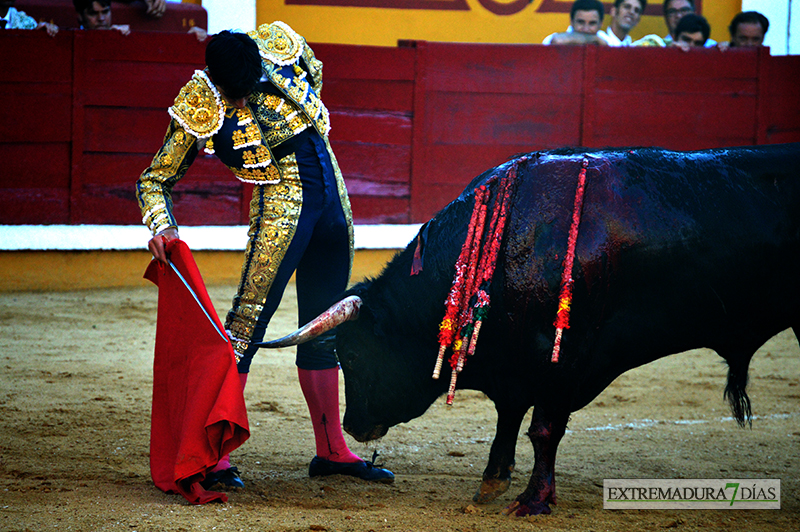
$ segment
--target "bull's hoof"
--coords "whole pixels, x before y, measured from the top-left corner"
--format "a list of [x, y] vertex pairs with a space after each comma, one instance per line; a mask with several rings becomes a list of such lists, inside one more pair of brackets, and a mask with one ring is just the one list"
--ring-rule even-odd
[[504, 493], [509, 489], [511, 483], [511, 479], [490, 479], [488, 480], [483, 480], [478, 490], [473, 497], [473, 501], [477, 503], [489, 503]]
[[530, 502], [532, 503], [522, 504], [517, 509], [515, 513], [516, 516], [521, 517], [532, 515], [546, 515], [551, 514], [551, 509], [547, 502]]
[[546, 515], [551, 514], [551, 510], [547, 502], [533, 502], [533, 501], [523, 504], [518, 501], [514, 501], [501, 512], [505, 515], [511, 515], [512, 513], [519, 517], [524, 517], [530, 515]]

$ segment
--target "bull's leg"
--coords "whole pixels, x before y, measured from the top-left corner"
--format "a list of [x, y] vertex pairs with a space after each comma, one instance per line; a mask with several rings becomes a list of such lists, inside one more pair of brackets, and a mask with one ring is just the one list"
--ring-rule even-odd
[[557, 449], [566, 429], [569, 413], [560, 413], [556, 414], [544, 411], [542, 407], [535, 407], [528, 435], [533, 445], [535, 460], [534, 466], [528, 486], [524, 492], [516, 498], [515, 502], [508, 506], [504, 512], [508, 514], [515, 512], [517, 516], [521, 516], [551, 513], [549, 503], [556, 504], [555, 481], [555, 464]]
[[474, 501], [480, 503], [488, 503], [507, 491], [511, 482], [511, 474], [514, 469], [516, 443], [522, 421], [527, 410], [512, 409], [497, 407], [498, 417], [495, 438], [491, 448], [489, 460], [483, 474], [483, 479], [480, 487], [473, 497]]

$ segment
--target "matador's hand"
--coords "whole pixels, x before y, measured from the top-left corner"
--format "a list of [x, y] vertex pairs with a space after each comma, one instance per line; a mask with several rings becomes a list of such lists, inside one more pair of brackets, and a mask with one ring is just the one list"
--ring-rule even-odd
[[172, 240], [179, 238], [177, 229], [173, 227], [164, 230], [155, 235], [148, 243], [148, 248], [151, 252], [154, 258], [164, 263], [167, 263], [166, 243]]

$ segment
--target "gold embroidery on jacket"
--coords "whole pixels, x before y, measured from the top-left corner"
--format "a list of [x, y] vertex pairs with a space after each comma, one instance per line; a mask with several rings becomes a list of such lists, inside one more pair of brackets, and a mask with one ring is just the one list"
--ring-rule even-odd
[[228, 331], [238, 358], [247, 348], [249, 343], [253, 338], [255, 327], [280, 264], [295, 233], [302, 206], [302, 189], [296, 157], [292, 154], [281, 159], [279, 163], [283, 169], [283, 178], [279, 184], [255, 186], [250, 206], [250, 218], [249, 239], [245, 252], [245, 262], [242, 269], [242, 276], [237, 294], [234, 298], [232, 308], [228, 314], [225, 327]]
[[266, 146], [262, 145], [254, 147], [254, 150], [245, 150], [243, 153], [244, 168], [256, 168], [268, 166], [271, 162], [271, 158], [270, 153]]
[[274, 84], [282, 90], [293, 104], [310, 119], [322, 137], [327, 137], [330, 130], [329, 112], [318, 96], [312, 89], [305, 76], [300, 78], [293, 75], [293, 71], [289, 66], [278, 69], [272, 69], [269, 75]]
[[253, 31], [248, 32], [249, 36], [255, 40], [259, 47], [260, 55], [272, 63], [283, 66], [294, 63], [299, 59], [305, 46], [305, 40], [286, 24], [280, 21], [276, 21], [270, 24], [263, 24]]
[[294, 102], [279, 97], [275, 95], [259, 93], [258, 97], [251, 102], [255, 109], [256, 119], [260, 125], [268, 145], [273, 148], [282, 142], [291, 138], [309, 127], [311, 123], [302, 111]]
[[281, 179], [281, 175], [274, 164], [270, 164], [269, 166], [262, 168], [243, 168], [241, 169], [229, 167], [239, 180], [249, 183], [258, 185], [265, 184], [277, 184]]
[[187, 135], [182, 127], [176, 120], [172, 120], [168, 128], [163, 145], [154, 157], [150, 166], [144, 170], [137, 182], [136, 189], [138, 201], [143, 215], [143, 223], [155, 234], [166, 228], [177, 224], [171, 212], [172, 208], [171, 191], [174, 185], [188, 170], [189, 165], [186, 161], [190, 154], [197, 149], [195, 136]]
[[240, 149], [243, 147], [247, 140], [244, 133], [240, 130], [233, 130], [232, 135], [233, 145], [234, 149]]
[[207, 138], [212, 136], [222, 127], [225, 111], [225, 106], [217, 89], [211, 82], [206, 73], [200, 70], [196, 70], [192, 78], [180, 91], [173, 104], [168, 110], [169, 114], [184, 128], [197, 138]]

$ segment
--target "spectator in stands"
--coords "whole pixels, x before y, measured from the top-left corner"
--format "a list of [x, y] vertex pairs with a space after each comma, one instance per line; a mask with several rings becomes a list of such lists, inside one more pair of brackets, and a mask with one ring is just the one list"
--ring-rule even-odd
[[615, 0], [614, 5], [610, 10], [611, 21], [608, 27], [605, 31], [599, 31], [597, 35], [605, 40], [609, 46], [629, 46], [633, 43], [629, 33], [639, 22], [647, 4], [647, 0]]
[[675, 31], [681, 18], [689, 14], [695, 13], [695, 9], [694, 0], [665, 0], [663, 5], [664, 19], [669, 33], [663, 39], [665, 46], [671, 45], [675, 37]]
[[710, 34], [710, 27], [706, 19], [699, 15], [693, 14], [689, 14], [681, 18], [675, 30], [674, 40], [671, 46], [677, 46], [682, 48], [688, 50], [694, 47], [705, 47], [707, 41]]
[[[112, 24], [112, 19], [111, 0], [72, 0], [76, 11], [81, 29], [94, 30], [108, 30], [112, 29], [118, 31], [124, 35], [129, 35], [131, 30], [129, 25], [116, 25]], [[188, 32], [195, 35], [200, 42], [204, 41], [207, 36], [207, 32], [203, 29], [194, 25]]]
[[[695, 14], [695, 4], [694, 0], [665, 0], [663, 6], [665, 22], [669, 33], [663, 38], [654, 34], [647, 35], [634, 42], [632, 46], [650, 46], [661, 47], [674, 45], [687, 50], [689, 45], [684, 45], [676, 44], [675, 33], [678, 24], [683, 17], [691, 14]], [[717, 42], [710, 38], [706, 38], [704, 47], [712, 47], [717, 45]]]
[[77, 14], [80, 29], [93, 30], [114, 30], [118, 31], [124, 35], [130, 35], [130, 25], [112, 25], [111, 0], [72, 0]]
[[763, 46], [764, 39], [769, 27], [769, 20], [763, 15], [755, 11], [749, 11], [737, 14], [733, 19], [729, 27], [729, 31], [731, 36], [730, 46], [740, 48]]
[[55, 36], [58, 32], [59, 28], [54, 24], [42, 21], [38, 22], [32, 17], [28, 16], [25, 12], [17, 10], [14, 6], [16, 0], [0, 0], [0, 29], [43, 29], [47, 31], [48, 35]]
[[[695, 0], [665, 0], [663, 5], [665, 22], [668, 30], [668, 35], [663, 38], [664, 46], [669, 46], [674, 42], [675, 36], [675, 31], [680, 20], [685, 16], [689, 14], [695, 14]], [[711, 47], [716, 46], [717, 42], [707, 37], [704, 47]]]
[[[156, 260], [167, 262], [166, 242], [179, 238], [171, 192], [201, 151], [215, 154], [240, 181], [254, 184], [250, 224], [240, 285], [224, 325], [234, 349], [241, 381], [244, 388], [250, 365], [293, 272], [296, 276], [299, 321], [306, 324], [326, 309], [347, 286], [352, 257], [352, 218], [345, 185], [329, 143], [330, 114], [318, 96], [322, 87], [322, 65], [304, 39], [283, 22], [273, 22], [247, 34], [224, 31], [214, 36], [206, 48], [206, 70], [197, 70], [191, 80], [182, 88], [168, 114], [172, 117], [162, 146], [135, 186], [144, 222], [154, 235], [147, 245]], [[296, 362], [300, 386], [308, 406], [315, 437], [316, 455], [309, 465], [309, 476], [349, 475], [370, 481], [393, 482], [394, 474], [352, 454], [343, 438], [339, 410], [339, 372], [332, 334], [298, 345]], [[244, 484], [226, 456], [202, 484], [206, 489], [215, 483], [240, 487]]]
[[605, 45], [605, 41], [597, 36], [597, 33], [601, 28], [604, 15], [604, 5], [598, 0], [576, 0], [571, 7], [570, 16], [571, 25], [567, 28], [566, 32], [551, 34], [544, 39], [543, 44], [586, 44], [591, 43]]
[[[167, 0], [143, 0], [147, 8], [145, 12], [147, 15], [153, 18], [161, 18], [166, 10], [167, 5]], [[138, 0], [116, 0], [125, 3], [131, 3]]]

